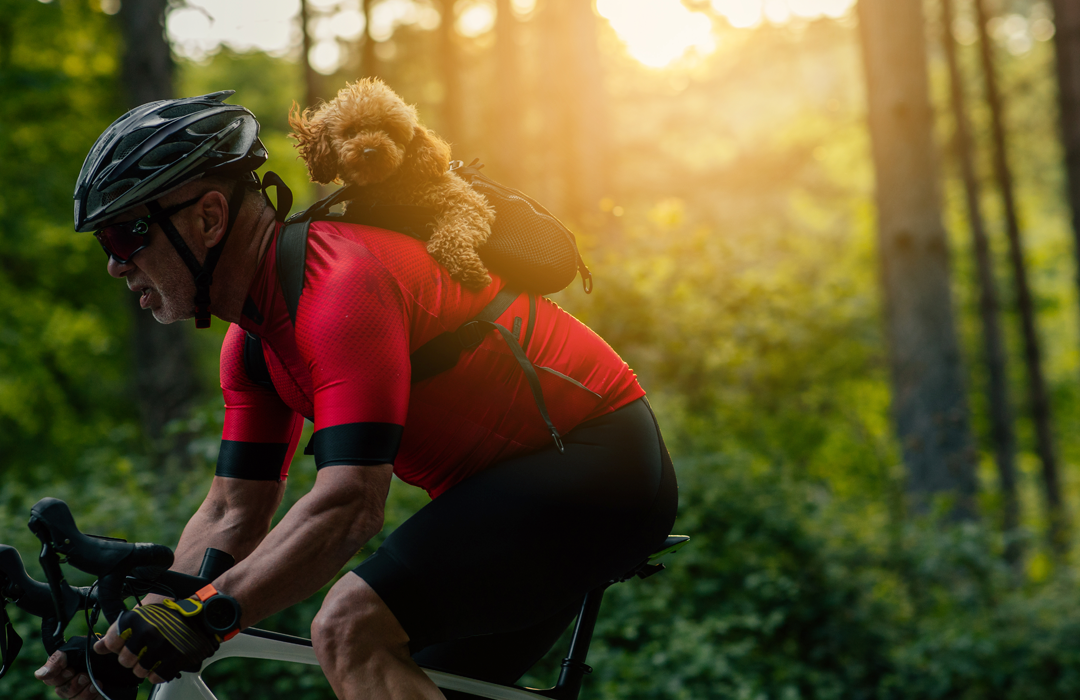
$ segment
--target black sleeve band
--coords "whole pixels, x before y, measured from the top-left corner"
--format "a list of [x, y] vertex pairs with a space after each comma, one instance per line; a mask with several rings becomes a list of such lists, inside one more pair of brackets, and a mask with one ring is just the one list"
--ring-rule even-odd
[[262, 481], [279, 481], [283, 463], [288, 452], [289, 443], [265, 443], [222, 440], [215, 472], [215, 476]]
[[313, 447], [317, 469], [334, 465], [350, 464], [371, 466], [383, 464], [392, 464], [399, 448], [404, 426], [389, 423], [363, 422], [346, 424], [324, 428], [315, 432], [313, 438]]

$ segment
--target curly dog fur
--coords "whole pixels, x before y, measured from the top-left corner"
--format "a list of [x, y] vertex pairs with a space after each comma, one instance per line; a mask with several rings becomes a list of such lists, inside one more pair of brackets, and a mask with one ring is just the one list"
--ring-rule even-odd
[[350, 204], [362, 205], [381, 204], [422, 206], [437, 211], [435, 228], [427, 245], [428, 252], [448, 270], [453, 278], [474, 289], [482, 289], [492, 281], [476, 250], [489, 238], [494, 211], [484, 197], [449, 170], [450, 146], [420, 123], [416, 108], [407, 104], [378, 78], [364, 78], [341, 89], [333, 101], [303, 111], [294, 103], [289, 119], [301, 158], [305, 161], [312, 181], [324, 184], [340, 180], [347, 185], [359, 185], [359, 194]]

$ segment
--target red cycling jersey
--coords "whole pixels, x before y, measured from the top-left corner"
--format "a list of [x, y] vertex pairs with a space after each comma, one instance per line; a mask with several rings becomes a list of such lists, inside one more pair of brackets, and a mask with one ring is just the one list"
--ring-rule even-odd
[[[285, 479], [305, 418], [315, 421], [313, 444], [316, 465], [392, 463], [397, 477], [427, 490], [432, 497], [500, 460], [549, 445], [551, 438], [522, 370], [500, 333], [488, 331], [479, 347], [464, 351], [453, 369], [412, 384], [410, 354], [441, 333], [454, 330], [480, 312], [504, 285], [495, 274], [491, 286], [477, 293], [458, 284], [426, 251], [423, 243], [402, 234], [364, 226], [318, 221], [310, 226], [306, 254], [306, 275], [293, 326], [279, 283], [276, 268], [276, 236], [260, 264], [240, 323], [229, 328], [221, 353], [221, 382], [227, 408], [217, 474], [250, 479]], [[551, 420], [561, 434], [581, 423], [617, 409], [644, 395], [632, 371], [600, 337], [552, 302], [521, 294], [496, 322], [515, 332], [537, 371]], [[273, 388], [251, 379], [244, 363], [245, 331], [259, 337]], [[530, 304], [536, 305], [530, 325]]]

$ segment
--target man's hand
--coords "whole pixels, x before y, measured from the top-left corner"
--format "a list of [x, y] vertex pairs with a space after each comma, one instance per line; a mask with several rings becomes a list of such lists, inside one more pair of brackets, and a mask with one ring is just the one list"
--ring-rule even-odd
[[35, 677], [56, 689], [57, 695], [63, 698], [74, 698], [78, 700], [89, 700], [101, 697], [94, 686], [94, 681], [111, 700], [135, 700], [142, 679], [135, 676], [130, 669], [120, 666], [115, 656], [107, 653], [103, 654], [90, 653], [89, 661], [93, 674], [93, 681], [87, 676], [87, 637], [79, 636], [70, 639], [51, 655], [44, 666], [35, 673]]
[[34, 677], [48, 685], [55, 688], [56, 696], [70, 700], [97, 700], [101, 698], [94, 688], [85, 672], [77, 673], [67, 667], [67, 658], [64, 651], [55, 651], [41, 668], [34, 672]]
[[198, 672], [203, 661], [218, 649], [219, 642], [207, 634], [200, 624], [178, 612], [178, 606], [170, 601], [166, 603], [142, 606], [121, 614], [117, 621], [111, 625], [105, 636], [97, 641], [93, 649], [99, 653], [112, 652], [117, 654], [120, 665], [131, 669], [138, 678], [148, 678], [153, 684], [161, 683], [178, 677], [181, 671]]

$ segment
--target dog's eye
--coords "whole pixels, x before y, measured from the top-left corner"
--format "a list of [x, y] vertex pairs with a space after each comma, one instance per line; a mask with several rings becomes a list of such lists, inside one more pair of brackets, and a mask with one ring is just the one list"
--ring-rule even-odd
[[346, 129], [344, 133], [345, 137], [350, 139], [356, 136], [357, 132], [357, 128], [351, 127]]

